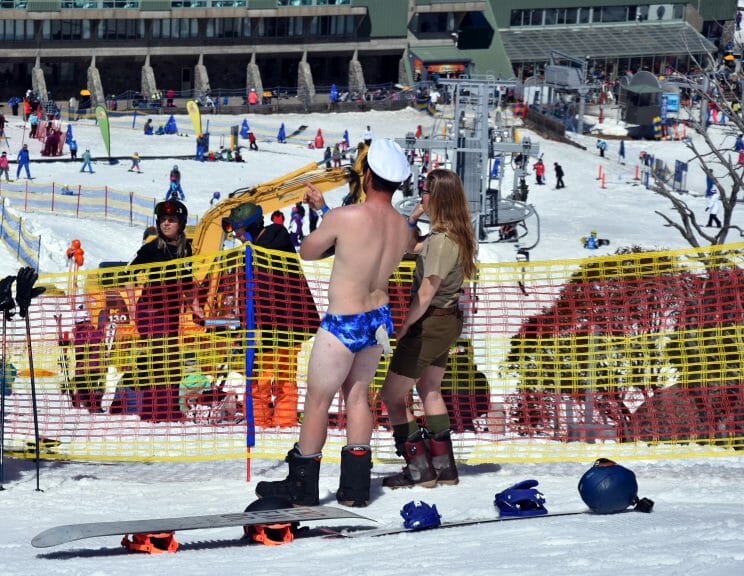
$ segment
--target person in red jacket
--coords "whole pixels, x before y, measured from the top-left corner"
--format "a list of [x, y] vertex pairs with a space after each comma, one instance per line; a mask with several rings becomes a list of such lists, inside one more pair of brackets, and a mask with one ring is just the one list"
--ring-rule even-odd
[[536, 163], [532, 165], [535, 172], [536, 178], [536, 182], [539, 186], [545, 184], [545, 166], [542, 159], [538, 159]]

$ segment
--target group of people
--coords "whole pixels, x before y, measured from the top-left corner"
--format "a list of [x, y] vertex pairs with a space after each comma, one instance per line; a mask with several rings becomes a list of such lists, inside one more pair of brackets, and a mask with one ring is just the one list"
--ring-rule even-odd
[[[407, 218], [392, 206], [393, 193], [411, 177], [410, 163], [401, 148], [392, 140], [374, 139], [368, 147], [362, 170], [365, 202], [329, 209], [319, 189], [309, 183], [303, 201], [314, 213], [316, 225], [304, 238], [296, 221], [295, 236], [284, 225], [282, 213], [273, 214], [267, 226], [260, 207], [250, 203], [237, 206], [223, 221], [223, 229], [243, 241], [285, 253], [292, 263], [286, 270], [287, 286], [271, 294], [286, 299], [281, 317], [259, 309], [255, 318], [259, 326], [272, 327], [277, 335], [299, 331], [305, 339], [316, 333], [308, 368], [307, 389], [299, 438], [287, 455], [288, 475], [285, 480], [259, 483], [255, 491], [261, 497], [277, 496], [302, 506], [319, 504], [319, 474], [331, 403], [340, 389], [346, 405], [347, 441], [341, 452], [341, 471], [336, 500], [347, 506], [366, 506], [370, 500], [372, 412], [369, 403], [369, 387], [383, 353], [391, 352], [390, 337], [397, 341], [381, 393], [389, 418], [396, 451], [406, 462], [402, 471], [384, 479], [383, 485], [390, 488], [458, 483], [458, 475], [450, 436], [451, 420], [440, 388], [450, 348], [462, 332], [463, 318], [458, 299], [465, 279], [474, 275], [476, 246], [462, 183], [456, 173], [443, 169], [430, 170], [420, 191], [420, 201]], [[142, 392], [140, 416], [155, 421], [182, 419], [183, 395], [179, 396], [180, 356], [173, 353], [180, 331], [180, 317], [185, 307], [197, 321], [205, 318], [200, 293], [188, 267], [171, 263], [193, 255], [185, 231], [188, 215], [177, 165], [173, 167], [167, 198], [155, 206], [156, 238], [143, 244], [129, 265], [132, 279], [145, 276], [138, 297], [130, 285], [131, 316], [139, 336], [147, 342], [147, 353], [139, 356], [133, 369]], [[254, 382], [255, 425], [297, 425], [296, 340], [275, 335], [270, 345], [259, 346], [256, 364], [260, 377]], [[417, 255], [409, 308], [401, 324], [394, 328], [388, 293], [388, 281], [406, 252]], [[334, 254], [326, 314], [321, 319], [309, 288], [298, 291], [289, 288], [303, 283], [299, 259], [318, 260]], [[82, 382], [72, 387], [90, 392], [73, 396], [74, 405], [101, 412], [101, 396], [94, 384]], [[93, 347], [101, 335], [89, 326], [90, 316], [79, 310], [80, 347]], [[414, 387], [423, 404], [424, 418], [420, 423], [407, 400]], [[430, 223], [430, 233], [422, 237], [417, 222], [425, 213]], [[18, 172], [28, 168], [28, 145], [19, 154]], [[7, 154], [1, 154], [0, 173], [8, 177]], [[139, 170], [139, 154], [132, 156], [132, 170]], [[304, 207], [300, 203], [293, 213], [301, 220]], [[90, 166], [90, 153], [86, 148], [83, 169]]]
[[[339, 389], [345, 400], [347, 423], [347, 445], [341, 450], [341, 471], [336, 500], [347, 506], [366, 506], [370, 499], [371, 439], [373, 419], [368, 400], [368, 389], [384, 350], [390, 350], [389, 339], [394, 333], [398, 342], [381, 394], [390, 418], [396, 450], [407, 462], [402, 471], [384, 480], [383, 485], [392, 488], [417, 485], [455, 484], [458, 480], [450, 436], [450, 419], [440, 390], [450, 347], [461, 333], [463, 318], [457, 300], [465, 278], [474, 274], [476, 247], [460, 177], [448, 170], [434, 169], [428, 174], [419, 204], [408, 218], [402, 217], [391, 204], [392, 195], [411, 175], [409, 163], [400, 146], [389, 140], [374, 140], [370, 146], [363, 168], [364, 202], [330, 210], [316, 187], [310, 184], [303, 200], [322, 217], [321, 224], [300, 244], [301, 259], [316, 260], [334, 254], [335, 260], [330, 282], [328, 308], [318, 327], [308, 367], [307, 391], [299, 440], [287, 453], [288, 477], [280, 481], [258, 483], [256, 491], [260, 497], [279, 497], [295, 504], [317, 505], [319, 501], [319, 470], [327, 432], [329, 408]], [[408, 315], [395, 331], [389, 306], [388, 281], [406, 251], [418, 254]], [[414, 386], [423, 402], [425, 417], [424, 428], [419, 424], [406, 401]], [[425, 238], [418, 235], [417, 220], [425, 213], [429, 216], [432, 231]], [[250, 224], [237, 221], [227, 223], [236, 236], [246, 238]]]
[[[298, 330], [306, 335], [315, 330], [315, 339], [308, 366], [307, 387], [299, 439], [287, 454], [288, 478], [256, 485], [259, 497], [278, 497], [294, 504], [315, 505], [319, 504], [319, 472], [332, 400], [340, 389], [346, 405], [347, 441], [341, 452], [341, 471], [336, 500], [347, 506], [366, 506], [370, 498], [372, 455], [370, 445], [373, 423], [368, 390], [383, 352], [390, 352], [390, 337], [395, 335], [397, 343], [381, 393], [390, 420], [395, 448], [407, 463], [401, 472], [384, 479], [383, 485], [390, 488], [458, 483], [458, 476], [450, 435], [451, 422], [441, 389], [450, 348], [462, 331], [463, 319], [458, 300], [465, 279], [474, 275], [476, 247], [461, 179], [452, 171], [436, 168], [428, 173], [419, 203], [406, 219], [392, 205], [392, 195], [411, 175], [407, 157], [396, 143], [382, 139], [373, 141], [363, 162], [364, 202], [329, 210], [319, 189], [309, 184], [303, 201], [320, 216], [320, 224], [299, 245], [300, 258], [315, 261], [333, 254], [336, 258], [330, 280], [328, 308], [321, 320], [309, 290], [274, 290], [271, 298], [284, 297], [282, 316], [258, 309], [256, 323], [274, 334], [270, 347], [258, 346], [258, 375], [253, 385], [256, 425], [292, 426], [297, 423], [296, 341], [277, 342], [280, 335]], [[150, 340], [148, 365], [140, 367], [159, 385], [146, 389], [143, 411], [157, 421], [179, 414], [178, 387], [168, 375], [174, 361], [164, 351], [178, 334], [178, 318], [185, 301], [197, 319], [204, 315], [192, 277], [185, 270], [177, 280], [164, 280], [159, 272], [147, 281], [136, 303], [134, 319], [140, 336]], [[297, 266], [287, 272], [288, 280], [302, 286], [301, 267], [290, 234], [277, 213], [266, 226], [260, 206], [248, 202], [234, 208], [223, 221], [223, 230], [241, 240], [282, 252]], [[184, 258], [192, 253], [185, 235], [187, 209], [179, 200], [169, 199], [156, 205], [157, 239], [143, 245], [129, 267]], [[406, 251], [417, 255], [408, 314], [396, 330], [389, 306], [388, 281]], [[424, 421], [419, 423], [407, 400], [414, 386], [423, 404]], [[430, 234], [422, 237], [416, 221], [426, 213], [430, 222]]]
[[[542, 185], [546, 184], [545, 177], [546, 168], [542, 158], [540, 158], [532, 165], [536, 178], [536, 184]], [[554, 162], [554, 170], [556, 182], [555, 188], [560, 189], [565, 187], [565, 184], [563, 180], [564, 175], [564, 171], [562, 167], [558, 162]]]

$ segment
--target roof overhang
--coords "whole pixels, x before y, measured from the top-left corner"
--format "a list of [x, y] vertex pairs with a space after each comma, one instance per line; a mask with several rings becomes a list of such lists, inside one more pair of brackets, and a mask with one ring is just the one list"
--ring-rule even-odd
[[700, 34], [686, 22], [662, 24], [649, 24], [641, 23], [626, 25], [551, 27], [528, 28], [524, 27], [504, 29], [500, 30], [501, 38], [507, 54], [512, 62], [536, 62], [549, 60], [551, 50], [558, 50], [566, 54], [596, 58], [606, 58], [697, 55], [706, 52], [716, 52], [716, 46]]

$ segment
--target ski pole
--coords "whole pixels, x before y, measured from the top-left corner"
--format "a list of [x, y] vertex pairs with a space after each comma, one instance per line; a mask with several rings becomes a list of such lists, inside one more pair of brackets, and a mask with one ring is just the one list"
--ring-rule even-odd
[[33, 354], [31, 345], [30, 322], [28, 314], [26, 314], [25, 319], [26, 337], [26, 341], [28, 352], [32, 400], [32, 406], [34, 422], [35, 450], [36, 491], [41, 491], [40, 486], [40, 441], [38, 415], [33, 359]]
[[33, 352], [31, 342], [29, 308], [31, 301], [45, 291], [44, 287], [33, 287], [39, 275], [32, 267], [25, 267], [20, 269], [16, 277], [16, 301], [21, 317], [25, 319], [26, 335], [26, 342], [28, 353], [34, 424], [35, 440], [36, 491], [41, 491], [40, 486], [40, 442], [35, 377], [35, 372], [33, 362]]

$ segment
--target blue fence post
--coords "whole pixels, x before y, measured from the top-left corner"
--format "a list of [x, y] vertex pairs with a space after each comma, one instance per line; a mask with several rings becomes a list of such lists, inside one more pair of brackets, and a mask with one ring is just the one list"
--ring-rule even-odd
[[250, 243], [246, 243], [244, 254], [245, 308], [245, 331], [246, 337], [245, 372], [246, 382], [245, 399], [246, 443], [248, 448], [255, 446], [255, 429], [254, 410], [252, 393], [256, 343], [255, 338], [255, 319], [254, 300], [255, 296], [254, 285], [254, 279], [252, 271], [252, 249]]

